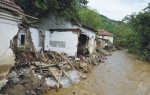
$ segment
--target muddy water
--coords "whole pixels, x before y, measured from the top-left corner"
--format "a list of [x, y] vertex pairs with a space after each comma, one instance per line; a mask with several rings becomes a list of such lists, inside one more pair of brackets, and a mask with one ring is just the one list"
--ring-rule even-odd
[[82, 81], [77, 84], [73, 85], [68, 88], [64, 89], [60, 89], [58, 93], [54, 90], [48, 92], [49, 95], [150, 95], [150, 64], [147, 62], [145, 62], [137, 60], [136, 56], [129, 54], [125, 53], [128, 51], [126, 50], [122, 50], [120, 51], [116, 51], [112, 53], [112, 56], [108, 56], [106, 61], [93, 69], [93, 70], [89, 75], [88, 73], [87, 79]]

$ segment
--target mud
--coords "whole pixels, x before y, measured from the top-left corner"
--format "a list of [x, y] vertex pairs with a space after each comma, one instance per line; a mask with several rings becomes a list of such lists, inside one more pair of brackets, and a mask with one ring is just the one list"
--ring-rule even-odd
[[135, 55], [129, 54], [128, 55], [127, 50], [119, 50], [121, 51], [116, 51], [112, 53], [112, 56], [108, 56], [106, 61], [104, 62], [106, 63], [100, 63], [99, 66], [95, 67], [93, 71], [87, 75], [87, 79], [80, 82], [71, 86], [68, 88], [64, 89], [60, 89], [59, 92], [56, 92], [56, 90], [49, 91], [48, 93], [44, 93], [43, 95], [49, 94], [50, 95], [150, 95], [150, 89], [149, 91], [150, 85], [150, 64], [147, 62], [139, 61]]
[[4, 72], [5, 73], [9, 71], [9, 69], [13, 66], [11, 65], [0, 65], [1, 70], [0, 68], [0, 73], [2, 76]]

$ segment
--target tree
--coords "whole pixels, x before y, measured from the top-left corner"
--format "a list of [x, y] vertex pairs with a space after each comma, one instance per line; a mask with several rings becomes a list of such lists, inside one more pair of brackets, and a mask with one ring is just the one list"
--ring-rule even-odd
[[140, 59], [143, 60], [148, 60], [150, 57], [150, 53], [148, 49], [146, 48], [150, 43], [150, 2], [148, 6], [149, 7], [147, 7], [142, 11], [137, 14], [133, 14], [125, 17], [124, 21], [133, 28], [134, 32], [134, 36], [133, 34], [131, 38], [130, 36], [131, 44], [130, 42], [131, 46], [129, 49], [131, 52], [138, 54]]
[[86, 4], [90, 1], [84, 0], [77, 0], [79, 4], [84, 5], [82, 6], [86, 5], [88, 5]]
[[99, 13], [94, 10], [86, 8], [81, 9], [78, 13], [79, 17], [79, 21], [91, 27], [92, 28], [96, 29], [97, 30], [101, 28], [101, 23], [102, 25], [101, 18], [99, 15]]
[[129, 46], [130, 41], [129, 38], [130, 36], [133, 32], [131, 28], [128, 26], [124, 24], [126, 23], [120, 22], [119, 25], [117, 23], [113, 30], [113, 34], [115, 35], [114, 44], [121, 47], [125, 47], [128, 48]]
[[68, 19], [68, 20], [72, 19], [76, 19], [77, 17], [77, 10], [76, 5], [79, 3], [83, 5], [85, 5], [89, 2], [86, 0], [14, 0], [15, 3], [21, 7], [24, 11], [24, 13], [35, 17], [39, 18], [40, 20], [45, 18], [49, 16], [50, 13], [53, 13], [56, 17], [60, 16], [58, 17], [63, 17], [64, 19]]

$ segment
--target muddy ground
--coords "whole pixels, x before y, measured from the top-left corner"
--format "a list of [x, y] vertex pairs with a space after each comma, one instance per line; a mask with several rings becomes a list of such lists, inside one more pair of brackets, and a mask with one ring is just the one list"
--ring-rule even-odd
[[[57, 93], [55, 90], [49, 91], [47, 95], [150, 95], [150, 89], [149, 91], [150, 85], [150, 65], [148, 62], [140, 61], [138, 60], [137, 56], [127, 53], [127, 50], [120, 50], [112, 53], [112, 56], [108, 56], [106, 61], [104, 62], [106, 63], [100, 63], [99, 66], [95, 67], [92, 72], [87, 75], [87, 79], [82, 81], [77, 84], [70, 86], [69, 88], [61, 89]], [[46, 95], [45, 93], [42, 95]]]

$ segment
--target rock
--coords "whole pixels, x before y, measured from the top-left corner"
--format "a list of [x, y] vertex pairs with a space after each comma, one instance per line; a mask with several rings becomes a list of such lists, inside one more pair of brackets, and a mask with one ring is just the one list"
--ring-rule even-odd
[[17, 73], [14, 71], [13, 71], [7, 75], [9, 76], [7, 77], [12, 77], [10, 78], [14, 77], [18, 77]]
[[82, 79], [86, 79], [86, 75], [82, 74], [81, 77]]
[[36, 71], [32, 70], [33, 75], [40, 80], [41, 80], [43, 76], [36, 73], [34, 72]]
[[74, 91], [73, 94], [76, 94]]
[[76, 61], [80, 61], [80, 58], [76, 57], [75, 58]]
[[118, 49], [113, 45], [112, 50], [115, 51]]
[[80, 63], [80, 68], [81, 68], [83, 72], [87, 73], [88, 72], [87, 63]]
[[41, 66], [43, 64], [40, 62], [35, 62], [33, 63], [37, 66]]
[[43, 76], [38, 74], [37, 76], [39, 80], [40, 79], [41, 80]]
[[31, 94], [34, 95], [36, 95], [36, 93], [32, 90], [31, 89]]
[[24, 89], [23, 85], [22, 87], [21, 85], [19, 89], [21, 90], [19, 91], [21, 91], [25, 90]]
[[15, 82], [15, 84], [19, 82], [21, 80], [18, 78], [13, 78], [12, 80], [14, 84]]
[[94, 65], [98, 65], [97, 61], [96, 61], [95, 57], [92, 56], [94, 55], [90, 55], [90, 58], [91, 62], [89, 63], [92, 63]]
[[80, 63], [80, 67], [83, 68], [85, 68], [87, 65], [87, 63]]
[[79, 70], [80, 65], [77, 61], [76, 63], [72, 63], [73, 67], [77, 70]]
[[71, 70], [72, 69], [70, 65], [66, 65], [66, 69], [69, 70]]
[[80, 60], [83, 61], [84, 61], [85, 58], [81, 55], [79, 55]]

